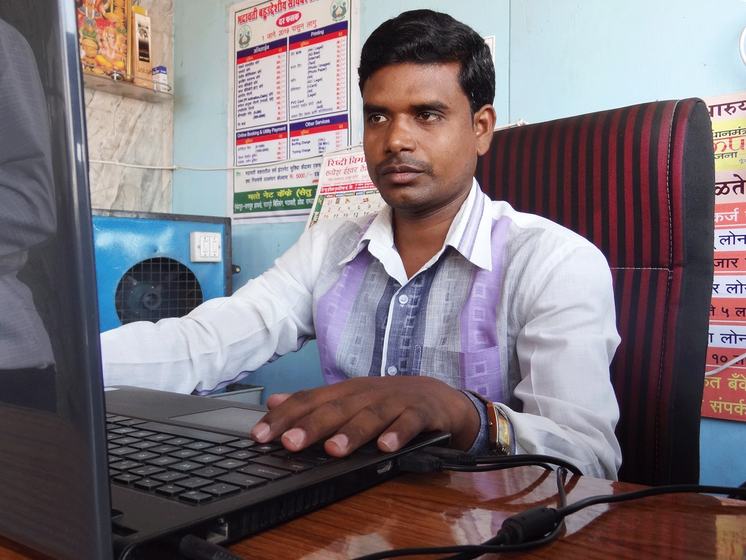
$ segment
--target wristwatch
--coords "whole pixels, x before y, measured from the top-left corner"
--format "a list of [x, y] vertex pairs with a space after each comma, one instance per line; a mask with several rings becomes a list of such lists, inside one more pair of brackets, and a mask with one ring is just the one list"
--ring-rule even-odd
[[472, 395], [486, 405], [489, 431], [490, 455], [508, 455], [511, 453], [512, 443], [510, 422], [504, 412], [492, 402], [476, 392], [469, 390], [462, 390]]

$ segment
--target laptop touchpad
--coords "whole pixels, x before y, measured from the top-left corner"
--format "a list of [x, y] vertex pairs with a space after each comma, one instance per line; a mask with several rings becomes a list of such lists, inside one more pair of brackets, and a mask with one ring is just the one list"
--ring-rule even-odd
[[171, 417], [171, 419], [198, 427], [207, 428], [212, 428], [220, 430], [228, 430], [241, 433], [248, 433], [251, 429], [267, 412], [263, 411], [229, 407], [227, 408], [179, 416]]

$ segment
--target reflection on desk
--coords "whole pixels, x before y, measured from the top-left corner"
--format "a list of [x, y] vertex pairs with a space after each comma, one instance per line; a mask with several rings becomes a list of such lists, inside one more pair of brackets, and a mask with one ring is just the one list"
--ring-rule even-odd
[[[521, 467], [499, 471], [470, 473], [445, 472], [422, 475], [404, 475], [352, 497], [230, 546], [232, 553], [251, 560], [345, 560], [383, 550], [414, 547], [481, 543], [495, 535], [507, 517], [538, 505], [558, 507], [555, 475], [537, 467]], [[605, 559], [744, 559], [746, 552], [746, 502], [697, 494], [668, 494], [618, 504], [591, 506], [568, 517], [562, 535], [550, 545], [519, 556], [525, 558], [557, 559], [562, 558]], [[567, 484], [568, 503], [599, 494], [617, 494], [642, 488], [635, 485], [583, 477], [568, 477]], [[0, 560], [39, 560], [43, 558], [0, 538]], [[485, 559], [498, 557], [486, 554]]]
[[[479, 544], [494, 536], [507, 517], [538, 505], [558, 507], [555, 475], [537, 467], [521, 467], [516, 469], [479, 473], [442, 473], [423, 475], [404, 475], [356, 496], [232, 546], [230, 550], [240, 556], [254, 560], [299, 559], [309, 560], [348, 559], [387, 549], [460, 544]], [[691, 494], [674, 494], [647, 498], [619, 504], [592, 506], [568, 517], [565, 530], [558, 540], [520, 558], [647, 559], [659, 558], [684, 559], [736, 558], [743, 560], [746, 549], [746, 502]], [[568, 503], [599, 494], [621, 493], [642, 488], [635, 485], [582, 477], [572, 477], [567, 480]]]

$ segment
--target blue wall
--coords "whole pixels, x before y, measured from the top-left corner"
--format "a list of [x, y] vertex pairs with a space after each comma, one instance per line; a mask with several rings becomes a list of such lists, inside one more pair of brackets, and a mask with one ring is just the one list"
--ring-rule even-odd
[[[716, 95], [746, 90], [746, 69], [738, 54], [738, 40], [746, 20], [746, 2], [739, 0], [638, 0], [603, 2], [596, 0], [413, 0], [385, 1], [361, 0], [360, 36], [362, 42], [380, 22], [404, 10], [426, 7], [446, 12], [475, 28], [480, 34], [496, 36], [497, 108], [499, 125], [521, 119], [534, 122], [658, 99]], [[227, 129], [229, 53], [229, 7], [237, 2], [230, 0], [174, 0], [174, 14], [174, 164], [209, 168], [228, 165]], [[702, 428], [702, 483], [735, 485], [746, 480], [746, 467], [740, 451], [746, 438], [746, 424], [703, 419]], [[234, 280], [236, 287], [264, 270], [302, 233], [302, 223], [238, 225], [234, 229], [234, 260], [243, 270]], [[179, 170], [173, 176], [173, 212], [226, 216], [228, 173]], [[253, 374], [252, 382], [266, 386], [265, 394], [321, 384], [317, 348], [313, 342], [296, 355], [287, 356]]]
[[738, 40], [746, 21], [746, 2], [739, 0], [630, 0], [613, 2], [588, 0], [512, 0], [511, 5], [510, 50], [510, 118], [535, 122], [647, 101], [695, 96], [703, 97], [740, 91], [746, 88], [746, 69], [738, 54]]

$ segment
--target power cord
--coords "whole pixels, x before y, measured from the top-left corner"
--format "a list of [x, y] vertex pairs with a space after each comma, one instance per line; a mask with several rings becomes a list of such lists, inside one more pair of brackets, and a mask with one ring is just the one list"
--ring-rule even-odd
[[[592, 496], [568, 505], [565, 486], [567, 472], [582, 476], [581, 472], [572, 464], [562, 459], [546, 455], [476, 456], [448, 448], [427, 447], [422, 450], [399, 458], [398, 466], [401, 471], [420, 473], [436, 472], [447, 470], [473, 472], [510, 468], [518, 466], [537, 465], [549, 470], [556, 465], [556, 479], [559, 507], [536, 506], [507, 518], [495, 536], [479, 545], [457, 545], [438, 547], [422, 547], [398, 549], [378, 552], [358, 557], [353, 560], [376, 560], [417, 555], [444, 555], [441, 560], [470, 560], [489, 553], [521, 552], [544, 546], [557, 538], [564, 528], [564, 520], [567, 516], [593, 505], [622, 502], [670, 493], [698, 493], [726, 495], [731, 498], [746, 499], [746, 487], [728, 487], [704, 485], [674, 485], [654, 487], [618, 494]], [[236, 560], [240, 558], [223, 548], [188, 534], [180, 543], [180, 552], [192, 560]]]
[[[469, 471], [494, 470], [516, 466], [537, 465], [552, 470], [548, 463], [559, 465], [557, 471], [557, 484], [561, 505], [566, 506], [566, 495], [563, 481], [568, 470], [578, 475], [582, 474], [575, 466], [563, 460], [543, 455], [532, 455], [497, 457], [479, 457], [447, 447], [426, 447], [421, 451], [408, 454], [398, 459], [399, 470], [404, 472], [425, 473], [447, 470]], [[543, 539], [535, 540], [543, 536], [547, 543], [554, 539], [564, 526], [564, 522], [560, 520], [553, 531], [546, 536], [533, 534], [534, 524], [530, 518], [520, 522], [504, 524], [504, 533], [500, 532], [493, 538], [480, 545], [468, 546], [462, 545], [425, 549], [431, 554], [444, 554], [457, 553], [447, 560], [468, 560], [486, 553], [490, 547], [499, 547], [500, 552], [511, 551], [510, 544], [517, 539], [530, 539], [535, 541], [532, 546], [541, 546]], [[237, 557], [222, 547], [192, 535], [187, 535], [181, 539], [179, 547], [180, 553], [192, 560], [241, 560]], [[365, 560], [419, 554], [422, 549], [417, 548], [383, 552], [363, 557]], [[535, 509], [557, 511], [550, 508], [540, 507]]]
[[564, 527], [564, 518], [591, 505], [622, 502], [670, 493], [696, 493], [728, 495], [728, 497], [746, 499], [746, 487], [737, 488], [705, 485], [674, 485], [655, 487], [619, 494], [593, 496], [567, 506], [564, 482], [566, 468], [576, 474], [581, 474], [575, 467], [561, 459], [540, 455], [531, 455], [500, 457], [474, 457], [454, 450], [438, 448], [426, 448], [410, 460], [406, 457], [400, 458], [400, 469], [405, 470], [412, 468], [413, 472], [429, 472], [423, 469], [428, 465], [433, 471], [444, 470], [469, 471], [499, 469], [533, 464], [550, 468], [547, 464], [561, 464], [557, 471], [557, 483], [561, 506], [557, 509], [544, 506], [537, 506], [507, 518], [495, 536], [479, 545], [458, 545], [442, 547], [422, 547], [384, 551], [358, 557], [353, 560], [381, 560], [403, 556], [454, 554], [441, 560], [469, 560], [488, 553], [520, 552], [544, 546], [556, 538]]
[[233, 554], [224, 548], [192, 535], [186, 535], [181, 540], [179, 546], [179, 552], [191, 560], [243, 560], [242, 558]]
[[[515, 515], [505, 520], [496, 536], [479, 545], [458, 545], [439, 547], [422, 547], [384, 551], [358, 557], [353, 560], [382, 560], [396, 557], [417, 555], [454, 554], [442, 560], [469, 560], [488, 553], [520, 552], [546, 545], [557, 537], [564, 528], [564, 517], [559, 517], [556, 509], [543, 506], [538, 506]], [[566, 497], [564, 482], [567, 471], [563, 466], [556, 470], [556, 479], [561, 508], [566, 506]]]
[[444, 469], [465, 472], [478, 472], [531, 465], [541, 466], [549, 470], [551, 464], [561, 467], [581, 477], [582, 472], [574, 465], [563, 459], [547, 455], [529, 454], [502, 456], [477, 456], [449, 448], [429, 446], [419, 451], [404, 456], [398, 459], [398, 465], [401, 471], [421, 473], [436, 472]]

